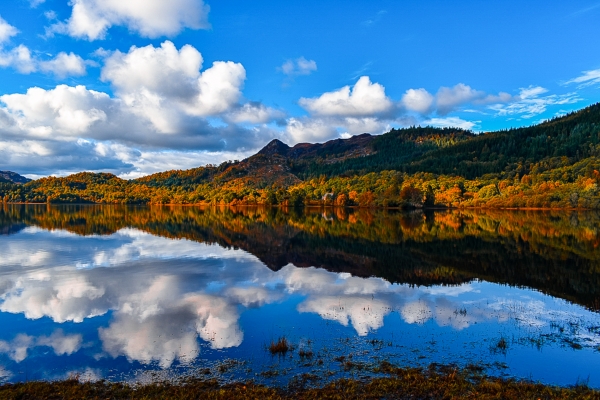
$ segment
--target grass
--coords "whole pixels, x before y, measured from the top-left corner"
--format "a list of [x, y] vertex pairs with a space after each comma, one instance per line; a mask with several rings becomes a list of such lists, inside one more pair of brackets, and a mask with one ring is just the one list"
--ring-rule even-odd
[[416, 368], [398, 368], [384, 362], [377, 369], [384, 377], [361, 380], [342, 379], [319, 387], [305, 387], [305, 385], [292, 385], [287, 388], [276, 388], [259, 385], [250, 382], [221, 385], [215, 380], [189, 379], [176, 384], [166, 382], [135, 386], [122, 383], [96, 382], [80, 382], [75, 379], [57, 382], [33, 382], [14, 384], [7, 384], [0, 386], [0, 399], [65, 399], [199, 399], [251, 399], [260, 398], [266, 400], [277, 399], [405, 399], [589, 399], [600, 399], [600, 392], [589, 388], [584, 382], [569, 388], [554, 387], [531, 382], [489, 377], [482, 374], [479, 368], [469, 368], [459, 369], [455, 367], [433, 365], [426, 369]]
[[292, 346], [291, 345], [285, 337], [280, 337], [276, 342], [272, 341], [271, 342], [269, 346], [269, 350], [272, 355], [278, 354], [282, 355], [285, 355], [288, 351], [292, 350]]
[[499, 353], [506, 354], [509, 346], [507, 340], [503, 337], [501, 337], [490, 349], [492, 353]]
[[309, 359], [313, 357], [313, 352], [310, 350], [303, 349], [299, 350], [298, 354], [302, 360], [303, 359], [305, 358]]

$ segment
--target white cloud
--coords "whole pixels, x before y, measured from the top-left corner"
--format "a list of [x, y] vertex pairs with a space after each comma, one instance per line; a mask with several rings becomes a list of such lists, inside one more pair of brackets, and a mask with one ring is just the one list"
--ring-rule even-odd
[[25, 45], [20, 45], [7, 51], [0, 49], [0, 67], [14, 67], [19, 73], [28, 74], [36, 71], [37, 68], [35, 60], [32, 58], [30, 50]]
[[240, 152], [220, 151], [216, 152], [198, 151], [144, 151], [129, 158], [119, 158], [131, 164], [133, 166], [125, 172], [118, 173], [120, 177], [126, 179], [135, 179], [147, 175], [168, 170], [183, 169], [189, 169], [204, 165], [210, 164], [217, 165], [226, 160], [242, 160], [255, 153], [251, 149], [250, 151]]
[[336, 321], [345, 326], [350, 322], [359, 336], [366, 336], [369, 332], [377, 330], [383, 326], [384, 317], [389, 314], [391, 310], [387, 302], [361, 297], [346, 296], [340, 299], [340, 297], [320, 296], [319, 297], [305, 301], [298, 306], [298, 312], [311, 312], [319, 314], [323, 319]]
[[348, 117], [339, 122], [340, 127], [348, 133], [354, 135], [365, 133], [377, 134], [381, 134], [391, 129], [390, 124], [391, 120], [381, 119], [374, 117], [370, 117], [356, 118]]
[[13, 361], [20, 362], [26, 359], [29, 349], [44, 346], [51, 347], [56, 355], [69, 355], [78, 351], [81, 347], [83, 339], [81, 334], [65, 335], [61, 329], [58, 329], [49, 336], [42, 336], [38, 338], [24, 334], [19, 334], [10, 342], [4, 341], [0, 341], [0, 353], [6, 353]]
[[11, 67], [23, 74], [28, 74], [39, 71], [53, 74], [59, 78], [64, 78], [68, 76], [81, 76], [86, 74], [86, 62], [80, 56], [70, 53], [61, 52], [55, 57], [49, 60], [40, 60], [32, 56], [31, 51], [25, 45], [20, 45], [9, 50], [0, 49], [0, 67]]
[[9, 24], [0, 16], [0, 45], [1, 45], [7, 41], [13, 36], [17, 35], [19, 31], [13, 26]]
[[33, 337], [25, 334], [19, 334], [10, 342], [0, 341], [0, 353], [4, 353], [8, 354], [9, 358], [19, 363], [20, 362], [27, 358], [27, 353], [29, 348], [33, 347], [34, 339]]
[[68, 34], [74, 37], [90, 40], [104, 39], [108, 29], [112, 26], [125, 26], [131, 31], [136, 32], [144, 37], [154, 38], [162, 36], [174, 36], [186, 28], [197, 29], [208, 29], [210, 26], [207, 19], [209, 8], [202, 0], [130, 0], [126, 1], [118, 0], [72, 0], [72, 16], [65, 22], [55, 24], [48, 28], [47, 34], [51, 35], [55, 33]]
[[476, 90], [465, 84], [460, 83], [452, 87], [441, 87], [438, 91], [435, 96], [423, 88], [417, 89], [410, 89], [406, 91], [402, 98], [401, 103], [406, 110], [416, 112], [425, 115], [435, 112], [439, 115], [444, 116], [454, 111], [467, 104], [479, 105], [502, 104], [513, 102], [519, 100], [519, 96], [512, 96], [506, 92], [501, 92], [496, 95], [487, 94], [482, 91]]
[[[239, 63], [218, 61], [202, 72], [202, 55], [190, 45], [178, 49], [168, 40], [159, 47], [132, 47], [127, 53], [106, 52], [102, 78], [113, 85], [115, 97], [80, 86], [59, 85], [53, 89], [30, 88], [25, 94], [9, 94], [0, 96], [0, 165], [12, 168], [27, 168], [21, 172], [39, 174], [56, 164], [61, 166], [50, 172], [89, 170], [106, 170], [120, 174], [138, 174], [159, 169], [161, 161], [166, 161], [177, 170], [185, 164], [172, 163], [180, 155], [180, 162], [196, 157], [196, 163], [190, 167], [200, 166], [203, 159], [218, 164], [231, 155], [236, 159], [242, 158], [276, 135], [275, 130], [265, 125], [272, 120], [284, 118], [284, 114], [257, 102], [240, 103], [245, 75], [245, 68]], [[42, 64], [43, 68], [56, 74], [81, 73], [85, 62], [72, 54], [61, 54], [52, 62]], [[158, 154], [157, 148], [176, 150], [172, 153]], [[242, 127], [237, 123], [246, 123], [254, 126]], [[31, 157], [35, 154], [43, 157]]]
[[428, 321], [432, 316], [432, 312], [428, 304], [424, 301], [418, 300], [407, 304], [402, 307], [401, 313], [402, 317], [406, 323], [412, 324], [416, 323], [418, 324], [422, 324]]
[[497, 95], [487, 95], [485, 92], [472, 89], [470, 86], [460, 83], [451, 88], [447, 87], [443, 87], [438, 90], [435, 98], [436, 102], [437, 112], [442, 115], [446, 115], [460, 106], [471, 103], [479, 105], [492, 104], [499, 103], [497, 104], [508, 103], [517, 99], [505, 92], [501, 92]]
[[41, 4], [42, 4], [47, 0], [29, 0], [30, 6], [31, 8], [35, 8]]
[[43, 336], [38, 338], [36, 342], [37, 346], [47, 346], [52, 348], [56, 355], [69, 355], [78, 351], [81, 347], [83, 340], [82, 335], [78, 334], [70, 335], [65, 335], [61, 329], [55, 331], [49, 336]]
[[14, 119], [20, 129], [25, 131], [33, 138], [52, 138], [58, 135], [76, 137], [87, 132], [96, 123], [100, 121], [106, 121], [108, 110], [113, 106], [111, 98], [106, 93], [88, 90], [83, 86], [72, 87], [65, 85], [60, 85], [50, 91], [39, 88], [29, 88], [26, 94], [13, 94], [0, 96], [0, 101], [6, 105], [6, 110]]
[[473, 129], [479, 121], [473, 122], [464, 120], [458, 117], [446, 117], [444, 118], [431, 118], [423, 122], [423, 124], [431, 126], [445, 128], [443, 127], [455, 128], [459, 128], [467, 130]]
[[[40, 70], [44, 72], [52, 73], [58, 77], [63, 78], [69, 75], [73, 75], [80, 76], [85, 74], [86, 70], [84, 60], [73, 53], [68, 54], [61, 52], [54, 58], [46, 61], [42, 61], [32, 56], [30, 49], [22, 44], [7, 50], [2, 46], [13, 36], [17, 35], [20, 32], [0, 17], [0, 67], [11, 67], [24, 74], [29, 74]], [[31, 4], [33, 8], [44, 1], [33, 0]]]
[[62, 79], [67, 76], [81, 76], [86, 74], [86, 68], [85, 61], [80, 56], [76, 55], [72, 52], [68, 54], [64, 52], [60, 52], [56, 57], [50, 60], [40, 62], [39, 67], [41, 71], [51, 73]]
[[301, 57], [295, 60], [287, 60], [281, 67], [277, 68], [286, 75], [291, 76], [308, 75], [317, 70], [317, 63], [313, 60], [308, 60], [303, 57]]
[[422, 114], [426, 114], [430, 112], [434, 101], [434, 97], [428, 92], [425, 89], [421, 88], [419, 89], [411, 89], [407, 90], [403, 96], [401, 101], [404, 107], [409, 110], [417, 112]]
[[285, 113], [271, 108], [257, 102], [248, 102], [233, 110], [226, 115], [226, 119], [234, 123], [242, 123], [246, 122], [254, 124], [260, 124], [283, 118], [285, 117]]
[[444, 115], [454, 110], [457, 106], [469, 103], [476, 99], [486, 96], [483, 92], [472, 89], [470, 86], [460, 83], [451, 88], [447, 87], [441, 87], [436, 95], [436, 104], [438, 112]]
[[390, 128], [395, 119], [394, 113], [397, 108], [391, 100], [386, 96], [384, 87], [377, 83], [372, 83], [368, 76], [362, 76], [353, 87], [347, 86], [335, 91], [327, 92], [316, 98], [301, 98], [298, 103], [313, 115], [306, 117], [288, 118], [285, 135], [290, 143], [309, 142], [322, 142], [332, 139], [364, 133], [379, 134]]
[[505, 105], [501, 104], [496, 104], [488, 107], [500, 116], [517, 115], [525, 119], [532, 118], [545, 112], [548, 106], [556, 105], [573, 104], [583, 100], [575, 93], [569, 93], [558, 95], [553, 95], [541, 96], [549, 91], [545, 88], [537, 86], [531, 86], [526, 88], [521, 88], [519, 96], [517, 96], [514, 102]]
[[323, 142], [329, 140], [338, 136], [338, 132], [335, 126], [329, 121], [322, 119], [294, 118], [290, 118], [287, 122], [286, 132], [291, 143], [308, 142]]
[[185, 45], [178, 51], [171, 41], [164, 41], [159, 49], [150, 45], [142, 48], [132, 47], [127, 54], [116, 51], [106, 59], [101, 75], [102, 80], [110, 82], [123, 102], [135, 113], [143, 116], [150, 121], [160, 133], [175, 133], [181, 129], [182, 116], [195, 116], [206, 117], [228, 112], [236, 107], [241, 96], [241, 90], [246, 76], [244, 67], [239, 63], [216, 61], [212, 67], [200, 73], [203, 60], [201, 55], [193, 46]]
[[389, 113], [393, 108], [393, 102], [385, 95], [385, 89], [381, 84], [371, 82], [369, 77], [363, 75], [352, 88], [346, 86], [336, 91], [324, 93], [319, 98], [300, 98], [299, 104], [313, 114], [320, 116], [351, 117], [371, 117], [378, 114]]
[[57, 15], [55, 11], [51, 10], [47, 10], [49, 11], [44, 12], [44, 15], [48, 20], [52, 21], [57, 19]]
[[566, 82], [565, 81], [565, 85], [577, 83], [580, 89], [581, 88], [597, 84], [600, 84], [600, 69], [593, 70], [585, 71], [584, 70], [583, 74]]

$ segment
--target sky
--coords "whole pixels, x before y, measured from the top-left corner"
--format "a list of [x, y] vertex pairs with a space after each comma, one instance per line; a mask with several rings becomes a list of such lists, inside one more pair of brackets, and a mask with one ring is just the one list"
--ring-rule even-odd
[[185, 169], [248, 157], [275, 138], [291, 145], [303, 142], [322, 142], [363, 133], [382, 134], [392, 129], [416, 125], [465, 128], [476, 133], [531, 125], [600, 102], [600, 2], [587, 0], [557, 1], [399, 0], [343, 1], [139, 0], [5, 0], [0, 3], [0, 170], [11, 170], [32, 178], [52, 175], [62, 176], [81, 171], [108, 172], [130, 179], [169, 169]]

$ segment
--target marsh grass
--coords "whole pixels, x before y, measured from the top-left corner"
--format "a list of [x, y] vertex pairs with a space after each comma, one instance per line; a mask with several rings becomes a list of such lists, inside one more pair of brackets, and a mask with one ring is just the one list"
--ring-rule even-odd
[[313, 351], [305, 349], [301, 349], [300, 351], [299, 349], [298, 355], [299, 355], [301, 359], [310, 359], [314, 356]]
[[506, 354], [508, 349], [509, 345], [508, 341], [503, 337], [501, 337], [498, 341], [491, 346], [490, 351], [495, 354], [499, 353]]
[[307, 387], [306, 383], [312, 384], [319, 380], [315, 375], [307, 375], [286, 388], [269, 387], [249, 382], [244, 383], [222, 384], [215, 380], [189, 379], [177, 383], [163, 382], [144, 385], [132, 385], [102, 381], [96, 382], [81, 382], [74, 378], [65, 381], [53, 382], [33, 382], [14, 384], [7, 384], [0, 386], [0, 399], [133, 399], [254, 399], [258, 398], [266, 400], [277, 399], [397, 399], [409, 398], [420, 399], [600, 399], [600, 392], [589, 388], [586, 381], [580, 381], [574, 386], [567, 388], [548, 386], [536, 383], [484, 376], [482, 368], [432, 365], [428, 368], [398, 368], [387, 362], [383, 362], [373, 369], [386, 376], [369, 379], [343, 379], [316, 387]]
[[273, 355], [279, 354], [280, 355], [285, 355], [287, 352], [292, 350], [293, 348], [290, 342], [284, 337], [280, 337], [277, 341], [271, 341], [271, 342], [268, 348], [270, 353]]

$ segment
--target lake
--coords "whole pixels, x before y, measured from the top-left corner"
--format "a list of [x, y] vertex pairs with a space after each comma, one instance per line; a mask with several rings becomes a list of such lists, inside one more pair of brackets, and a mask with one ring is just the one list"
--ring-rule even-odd
[[[400, 366], [427, 366], [433, 363], [481, 366], [489, 374], [566, 385], [584, 383], [600, 388], [600, 214], [596, 212], [458, 210], [401, 212], [359, 209], [330, 209], [234, 208], [0, 205], [0, 382], [62, 379], [78, 375], [80, 379], [143, 382], [197, 376], [215, 377], [223, 381], [251, 379], [271, 385], [286, 384], [300, 377], [317, 383], [332, 379], [374, 375], [373, 368], [384, 360]], [[293, 348], [286, 353], [271, 355], [269, 345], [284, 337]]]

